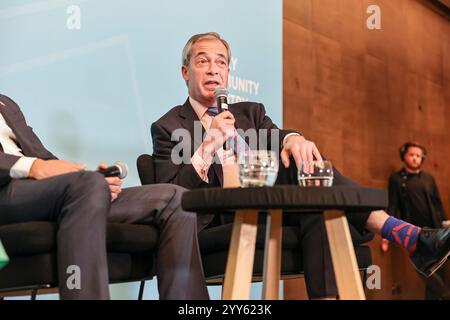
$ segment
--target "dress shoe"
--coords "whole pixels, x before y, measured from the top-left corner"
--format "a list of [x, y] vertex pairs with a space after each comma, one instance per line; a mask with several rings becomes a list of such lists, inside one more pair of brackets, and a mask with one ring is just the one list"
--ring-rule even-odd
[[416, 250], [411, 254], [410, 258], [414, 266], [418, 272], [426, 277], [430, 277], [435, 272], [444, 264], [450, 254], [450, 229], [446, 228], [437, 229], [423, 228], [419, 234], [416, 246]]

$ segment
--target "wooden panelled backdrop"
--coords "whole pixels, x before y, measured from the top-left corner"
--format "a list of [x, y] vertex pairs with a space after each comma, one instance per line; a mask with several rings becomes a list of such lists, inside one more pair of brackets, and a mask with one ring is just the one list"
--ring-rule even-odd
[[[344, 174], [364, 186], [386, 188], [389, 175], [401, 167], [398, 152], [399, 145], [408, 140], [414, 140], [426, 145], [429, 154], [423, 169], [435, 175], [447, 215], [450, 215], [450, 26], [449, 18], [433, 10], [421, 0], [284, 0], [283, 39], [283, 98], [284, 127], [299, 130], [310, 140], [314, 141], [322, 152]], [[371, 242], [373, 261], [382, 268], [381, 290], [366, 290], [368, 299], [423, 299], [424, 285], [409, 264], [406, 256], [401, 250], [393, 248], [386, 254], [379, 250], [380, 237]], [[369, 30], [366, 25], [368, 5], [377, 4], [381, 9], [381, 30]], [[285, 298], [292, 299], [305, 297], [298, 290], [301, 281], [290, 281], [285, 283]]]

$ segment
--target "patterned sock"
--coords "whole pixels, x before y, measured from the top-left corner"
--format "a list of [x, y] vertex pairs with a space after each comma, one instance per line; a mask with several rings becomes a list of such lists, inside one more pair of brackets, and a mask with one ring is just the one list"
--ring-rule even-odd
[[395, 218], [391, 216], [386, 220], [381, 231], [381, 236], [386, 239], [408, 250], [409, 254], [412, 254], [415, 250], [418, 237], [421, 228], [418, 227], [404, 221]]

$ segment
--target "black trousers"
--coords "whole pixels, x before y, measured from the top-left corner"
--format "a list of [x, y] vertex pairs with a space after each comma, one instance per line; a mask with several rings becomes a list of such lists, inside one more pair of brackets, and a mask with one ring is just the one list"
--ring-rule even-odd
[[[14, 180], [0, 189], [0, 224], [8, 224], [32, 221], [54, 221], [58, 224], [57, 243], [58, 271], [60, 295], [62, 299], [109, 299], [108, 280], [108, 271], [106, 253], [106, 222], [153, 224], [158, 227], [160, 235], [156, 261], [156, 267], [160, 299], [209, 299], [198, 248], [196, 214], [181, 210], [181, 196], [184, 191], [182, 187], [164, 184], [123, 189], [117, 200], [111, 203], [109, 189], [103, 176], [94, 172], [76, 172], [37, 181], [29, 179]], [[66, 271], [72, 265], [79, 266], [81, 273], [81, 289], [69, 289], [66, 283], [70, 275]]]

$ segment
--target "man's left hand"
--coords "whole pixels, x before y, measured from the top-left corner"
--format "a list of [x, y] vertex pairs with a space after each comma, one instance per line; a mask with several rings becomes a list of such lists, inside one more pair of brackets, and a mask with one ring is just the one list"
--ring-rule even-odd
[[297, 135], [292, 135], [287, 138], [281, 152], [281, 158], [282, 162], [287, 169], [290, 164], [290, 156], [294, 156], [293, 157], [298, 168], [299, 168], [302, 161], [313, 161], [314, 159], [318, 160], [322, 160], [320, 153], [315, 144], [311, 141], [306, 140], [303, 136]]
[[[122, 187], [122, 180], [118, 177], [105, 177], [106, 180], [109, 186], [111, 193], [111, 202], [115, 201], [122, 190], [121, 185]], [[98, 169], [99, 170], [107, 168], [108, 166], [107, 164], [103, 162], [99, 164]]]

